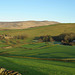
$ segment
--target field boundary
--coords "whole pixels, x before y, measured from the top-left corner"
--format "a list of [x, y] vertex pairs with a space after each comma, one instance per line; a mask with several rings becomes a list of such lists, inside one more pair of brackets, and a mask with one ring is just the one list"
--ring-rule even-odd
[[30, 57], [18, 56], [6, 56], [4, 57], [9, 57], [22, 58], [26, 58], [33, 59], [46, 60], [57, 61], [70, 62], [75, 62], [75, 59], [62, 59], [50, 58], [40, 58]]

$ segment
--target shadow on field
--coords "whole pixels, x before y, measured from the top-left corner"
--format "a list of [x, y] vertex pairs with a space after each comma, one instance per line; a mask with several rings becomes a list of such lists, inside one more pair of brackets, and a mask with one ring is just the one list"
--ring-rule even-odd
[[[30, 66], [29, 65], [25, 66], [27, 65], [23, 66], [25, 65], [21, 65], [18, 63], [14, 63], [14, 60], [11, 60], [11, 58], [1, 57], [0, 58], [0, 66], [6, 68], [8, 70], [12, 70], [17, 71], [23, 75], [36, 75], [34, 74], [39, 75], [47, 75], [44, 73], [34, 69]], [[12, 59], [13, 59], [14, 58], [12, 58]]]

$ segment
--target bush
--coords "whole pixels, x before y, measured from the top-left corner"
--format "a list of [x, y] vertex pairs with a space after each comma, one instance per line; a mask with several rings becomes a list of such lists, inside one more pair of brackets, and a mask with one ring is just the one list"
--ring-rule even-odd
[[27, 38], [27, 36], [25, 35], [17, 35], [19, 36], [14, 36], [15, 39], [22, 39], [22, 40]]

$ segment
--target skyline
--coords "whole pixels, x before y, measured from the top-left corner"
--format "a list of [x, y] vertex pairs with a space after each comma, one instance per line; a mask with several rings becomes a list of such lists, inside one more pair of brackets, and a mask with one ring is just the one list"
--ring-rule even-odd
[[46, 20], [51, 21], [55, 21], [63, 23], [75, 23], [75, 13], [74, 15], [75, 11], [75, 1], [73, 0], [61, 0], [63, 1], [57, 0], [11, 0], [13, 1], [7, 0], [4, 0], [0, 1], [0, 22], [6, 22], [21, 21], [25, 21], [32, 20], [41, 21]]

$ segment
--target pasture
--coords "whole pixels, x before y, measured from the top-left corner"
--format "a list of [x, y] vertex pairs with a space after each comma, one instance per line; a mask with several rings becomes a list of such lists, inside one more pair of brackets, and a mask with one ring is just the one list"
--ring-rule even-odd
[[53, 43], [49, 42], [50, 43], [42, 42], [35, 42], [35, 40], [32, 40], [36, 37], [38, 37], [42, 35], [49, 35], [56, 36], [62, 33], [71, 33], [71, 32], [75, 33], [75, 24], [55, 24], [57, 25], [52, 25], [48, 26], [38, 27], [20, 30], [19, 29], [17, 30], [2, 30], [1, 29], [0, 34], [6, 34], [11, 36], [22, 35], [26, 35], [27, 37], [28, 38], [21, 40], [23, 39], [12, 39], [4, 40], [6, 39], [0, 40], [0, 66], [1, 66], [9, 70], [13, 70], [17, 71], [23, 75], [36, 75], [34, 74], [39, 75], [75, 75], [75, 46], [62, 45], [57, 43]]

